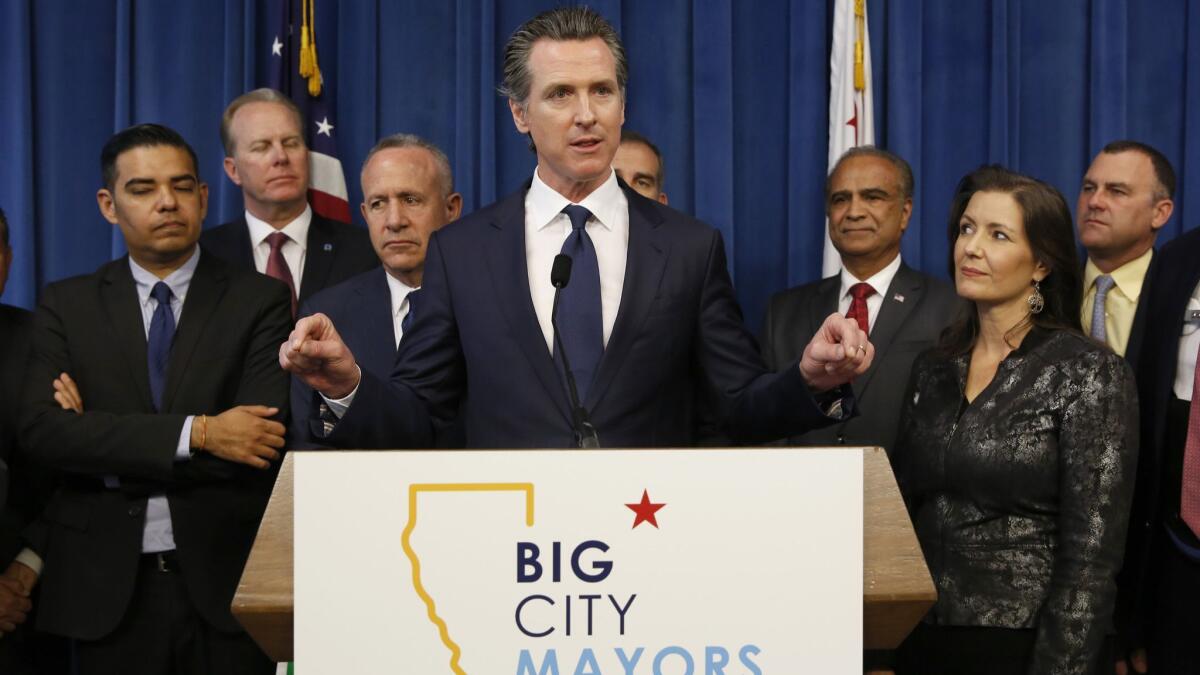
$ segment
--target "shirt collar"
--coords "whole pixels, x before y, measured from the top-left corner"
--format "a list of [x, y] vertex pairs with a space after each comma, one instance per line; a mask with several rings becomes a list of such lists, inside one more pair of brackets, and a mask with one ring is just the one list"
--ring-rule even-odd
[[852, 286], [863, 281], [867, 283], [881, 296], [886, 294], [901, 265], [901, 257], [898, 253], [891, 262], [876, 274], [865, 280], [859, 280], [843, 266], [840, 273], [840, 289], [839, 298], [845, 298], [849, 293]]
[[[279, 231], [285, 232], [291, 240], [299, 245], [302, 250], [306, 250], [307, 236], [313, 213], [310, 205], [306, 205], [305, 209], [300, 215]], [[254, 216], [247, 210], [244, 215], [247, 223], [252, 247], [257, 247], [265, 241], [268, 236], [276, 231], [274, 227], [262, 220]]]
[[144, 305], [149, 299], [152, 288], [160, 281], [166, 283], [171, 290], [174, 297], [182, 302], [185, 297], [200, 257], [200, 251], [197, 245], [188, 260], [165, 278], [160, 280], [157, 276], [139, 265], [129, 256], [130, 267], [140, 302]]
[[[572, 203], [568, 199], [551, 188], [543, 182], [535, 169], [531, 185], [526, 197], [526, 220], [533, 225], [535, 230], [540, 230], [552, 223], [561, 212], [563, 208]], [[628, 202], [617, 181], [615, 171], [611, 171], [608, 179], [582, 200], [578, 204], [588, 209], [598, 223], [608, 230], [612, 230], [617, 222], [618, 212], [627, 211]]]
[[[1153, 254], [1152, 247], [1142, 255], [1113, 270], [1110, 274], [1116, 286], [1125, 297], [1132, 301], [1138, 300]], [[1084, 286], [1085, 293], [1091, 291], [1094, 285], [1096, 278], [1103, 274], [1090, 257], [1085, 265]]]
[[385, 274], [390, 292], [392, 315], [394, 317], [398, 315], [403, 304], [409, 293], [419, 289], [419, 287], [412, 287], [397, 279], [385, 270]]

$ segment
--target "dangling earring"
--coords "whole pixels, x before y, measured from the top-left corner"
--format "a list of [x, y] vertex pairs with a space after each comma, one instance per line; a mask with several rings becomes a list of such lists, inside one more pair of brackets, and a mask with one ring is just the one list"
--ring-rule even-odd
[[1027, 301], [1030, 309], [1030, 313], [1035, 315], [1043, 311], [1045, 304], [1044, 298], [1040, 291], [1039, 281], [1034, 279], [1032, 293], [1028, 296]]

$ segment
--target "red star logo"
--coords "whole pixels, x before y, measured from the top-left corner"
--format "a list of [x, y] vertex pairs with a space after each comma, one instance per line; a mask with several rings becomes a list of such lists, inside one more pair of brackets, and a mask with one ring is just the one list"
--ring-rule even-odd
[[635, 528], [643, 522], [647, 522], [652, 525], [657, 529], [658, 525], [656, 521], [656, 512], [665, 506], [665, 503], [652, 503], [648, 496], [648, 491], [644, 490], [640, 503], [625, 504], [626, 507], [633, 511], [636, 515], [632, 527]]

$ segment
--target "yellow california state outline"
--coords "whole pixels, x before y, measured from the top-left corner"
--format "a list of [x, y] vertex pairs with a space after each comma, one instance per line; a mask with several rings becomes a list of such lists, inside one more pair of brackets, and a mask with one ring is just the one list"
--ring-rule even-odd
[[502, 491], [524, 491], [526, 499], [526, 527], [532, 527], [534, 523], [534, 485], [530, 483], [432, 483], [430, 484], [410, 484], [408, 505], [409, 515], [407, 524], [402, 534], [402, 548], [411, 562], [414, 589], [426, 606], [428, 616], [438, 630], [442, 642], [451, 652], [450, 666], [455, 675], [467, 675], [459, 665], [462, 650], [451, 638], [445, 621], [437, 614], [434, 600], [424, 589], [420, 576], [420, 561], [411, 546], [410, 539], [417, 523], [417, 498], [420, 492], [479, 492]]

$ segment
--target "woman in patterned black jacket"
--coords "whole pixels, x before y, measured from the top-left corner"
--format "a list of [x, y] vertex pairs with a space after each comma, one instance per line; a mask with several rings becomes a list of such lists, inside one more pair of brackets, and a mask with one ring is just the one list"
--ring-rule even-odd
[[920, 356], [913, 366], [893, 464], [938, 592], [938, 602], [897, 653], [897, 673], [1066, 673], [1083, 675], [1097, 668], [1103, 637], [1109, 628], [1132, 491], [1136, 459], [1137, 405], [1132, 373], [1122, 358], [1080, 332], [1081, 274], [1068, 207], [1059, 192], [1043, 182], [992, 165], [969, 174], [959, 184], [950, 214], [951, 270], [959, 295], [970, 301], [974, 311], [943, 334], [940, 346]]

